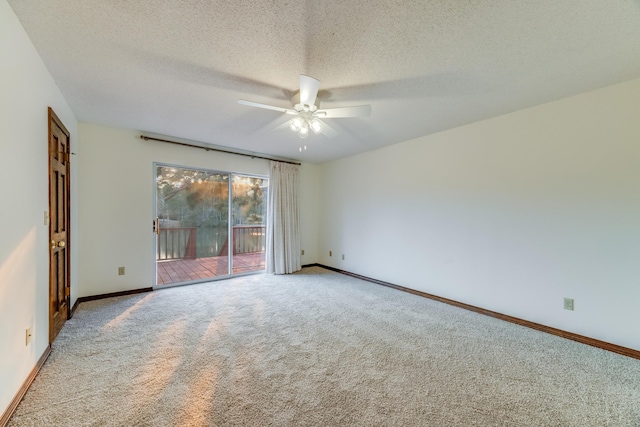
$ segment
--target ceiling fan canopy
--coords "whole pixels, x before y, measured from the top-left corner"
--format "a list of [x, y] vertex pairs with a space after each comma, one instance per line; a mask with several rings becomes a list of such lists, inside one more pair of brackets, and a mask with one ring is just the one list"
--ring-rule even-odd
[[320, 81], [312, 77], [304, 75], [300, 75], [300, 90], [292, 99], [293, 108], [285, 108], [244, 100], [238, 100], [239, 104], [276, 111], [290, 115], [295, 116], [285, 124], [302, 138], [306, 138], [309, 134], [309, 130], [317, 134], [322, 133], [329, 137], [337, 136], [337, 132], [320, 119], [348, 118], [353, 117], [367, 117], [371, 115], [371, 105], [364, 105], [324, 109], [319, 109], [319, 103], [318, 92]]

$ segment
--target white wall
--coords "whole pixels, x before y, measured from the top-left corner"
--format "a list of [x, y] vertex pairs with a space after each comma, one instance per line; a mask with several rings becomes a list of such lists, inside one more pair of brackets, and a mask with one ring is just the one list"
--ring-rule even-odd
[[[48, 210], [48, 106], [51, 106], [70, 132], [72, 152], [77, 149], [77, 124], [76, 119], [12, 10], [5, 0], [0, 0], [0, 158], [3, 162], [0, 174], [4, 192], [0, 209], [0, 325], [0, 415], [4, 412], [48, 345], [48, 264], [48, 226], [44, 224], [44, 212]], [[74, 222], [71, 229], [71, 269], [72, 305], [77, 298], [77, 228]], [[71, 177], [71, 218], [77, 218], [76, 166], [72, 162]], [[33, 340], [29, 346], [25, 346], [25, 331], [29, 326], [32, 330]]]
[[[319, 232], [319, 262], [356, 273], [613, 343], [640, 350], [640, 155], [640, 83], [639, 79], [333, 162], [321, 166], [322, 195]], [[563, 296], [575, 299], [574, 312], [563, 310]]]
[[301, 249], [305, 252], [301, 257], [302, 265], [313, 264], [317, 262], [318, 256], [318, 241], [319, 237], [318, 232], [319, 216], [319, 173], [320, 169], [318, 165], [313, 164], [303, 163], [300, 169], [300, 195]]
[[[157, 162], [268, 176], [270, 171], [268, 161], [240, 156], [201, 150], [162, 143], [140, 140], [140, 132], [80, 123], [79, 187], [80, 243], [80, 297], [138, 289], [153, 286], [155, 278], [154, 237], [151, 224], [154, 217], [153, 193], [155, 187], [153, 163]], [[303, 218], [303, 246], [311, 247], [311, 256], [306, 251], [303, 262], [314, 262], [317, 228], [316, 223], [308, 224]], [[306, 165], [302, 167], [301, 186], [314, 186], [313, 174], [318, 172], [316, 166]], [[301, 208], [306, 213], [314, 209], [314, 199], [304, 200]], [[126, 273], [123, 277], [117, 274], [119, 266], [124, 266]]]

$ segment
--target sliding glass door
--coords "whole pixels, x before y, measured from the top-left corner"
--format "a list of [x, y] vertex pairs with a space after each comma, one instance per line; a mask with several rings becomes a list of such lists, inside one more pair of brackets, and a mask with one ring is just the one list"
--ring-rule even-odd
[[206, 170], [165, 165], [156, 165], [156, 284], [161, 285], [205, 281], [216, 277], [264, 270], [264, 233], [267, 179]]
[[263, 178], [238, 175], [232, 175], [232, 214], [233, 218], [232, 237], [233, 246], [232, 269], [234, 274], [265, 269], [266, 229], [266, 207], [268, 184], [268, 180]]

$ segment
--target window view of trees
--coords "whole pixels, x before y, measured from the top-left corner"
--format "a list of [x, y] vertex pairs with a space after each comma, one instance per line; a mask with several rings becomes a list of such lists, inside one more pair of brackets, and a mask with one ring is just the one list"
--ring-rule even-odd
[[228, 219], [228, 175], [205, 171], [165, 167], [158, 167], [156, 180], [157, 186], [157, 215], [165, 227], [211, 227], [226, 226]]
[[264, 224], [266, 209], [266, 194], [268, 187], [268, 180], [261, 178], [233, 175], [232, 187], [233, 201], [233, 215], [234, 221], [233, 225], [250, 224]]
[[231, 175], [232, 185], [232, 225], [263, 225], [265, 220], [268, 183], [267, 179], [192, 169], [162, 166], [158, 166], [156, 175], [157, 193], [157, 215], [160, 220], [160, 228], [197, 228], [197, 257], [208, 257], [220, 255], [226, 250], [229, 218], [229, 180]]

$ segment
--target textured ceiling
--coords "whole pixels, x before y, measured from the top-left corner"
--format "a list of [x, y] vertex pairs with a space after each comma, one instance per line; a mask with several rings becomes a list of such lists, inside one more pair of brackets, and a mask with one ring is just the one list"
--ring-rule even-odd
[[[387, 145], [631, 79], [640, 77], [640, 0], [484, 0], [404, 0], [233, 0], [8, 0], [76, 115], [80, 121], [138, 130], [311, 162], [322, 162]], [[238, 98], [290, 108], [290, 98], [298, 88], [300, 73], [320, 79], [321, 108], [371, 104], [373, 112], [370, 118], [325, 119], [339, 134], [335, 139], [313, 134], [305, 141], [309, 150], [299, 154], [299, 138], [287, 129], [271, 130], [287, 120], [281, 113], [238, 105]]]

